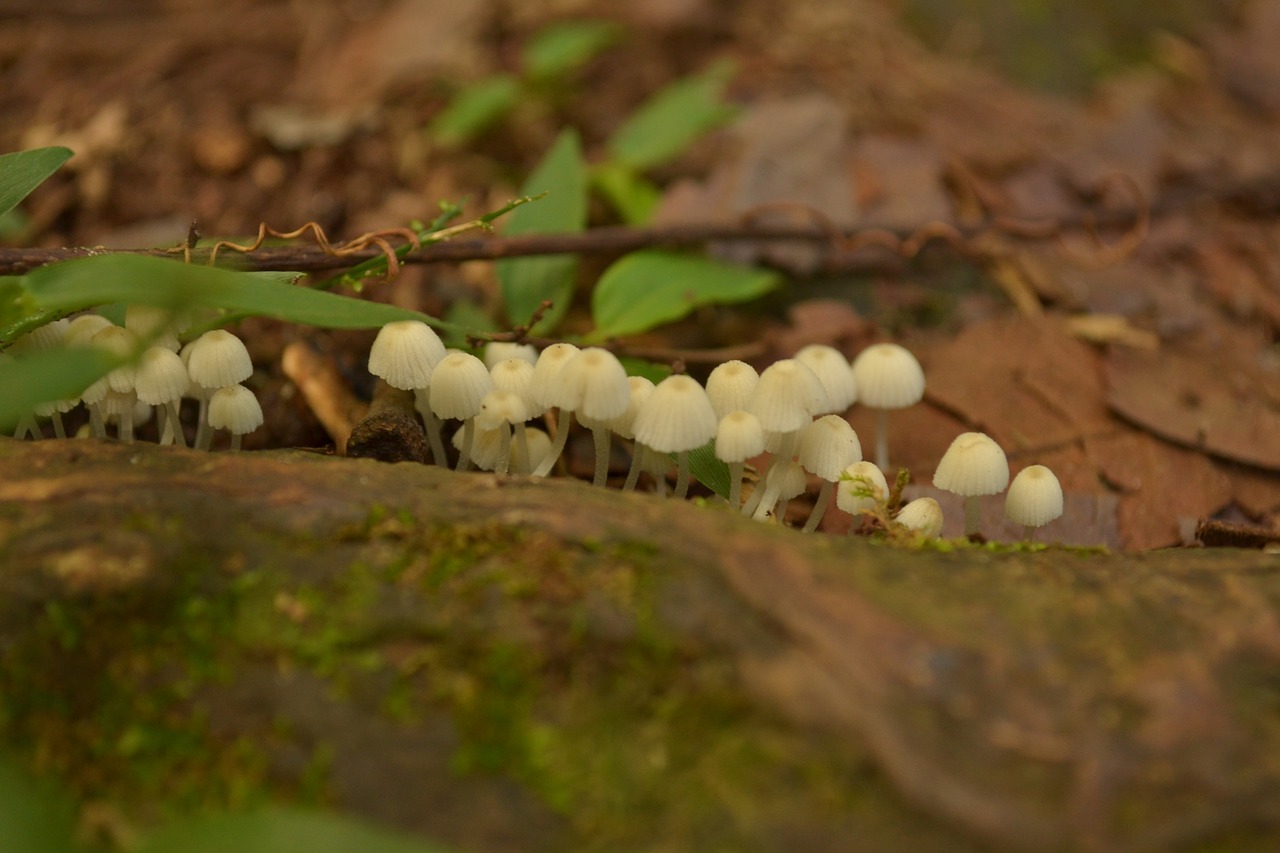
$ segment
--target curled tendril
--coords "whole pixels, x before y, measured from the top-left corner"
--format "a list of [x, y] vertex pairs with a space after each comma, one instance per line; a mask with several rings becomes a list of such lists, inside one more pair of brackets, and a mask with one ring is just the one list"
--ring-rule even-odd
[[320, 225], [314, 221], [309, 221], [297, 229], [289, 232], [281, 232], [271, 228], [265, 223], [261, 223], [255, 240], [249, 244], [240, 244], [230, 241], [219, 241], [211, 248], [207, 263], [211, 266], [215, 265], [219, 251], [223, 248], [242, 253], [256, 251], [268, 237], [290, 240], [295, 239], [310, 231], [317, 245], [327, 254], [337, 257], [355, 254], [371, 246], [376, 246], [386, 256], [389, 278], [398, 275], [400, 266], [395, 250], [388, 241], [387, 236], [401, 236], [416, 249], [420, 248], [420, 241], [415, 231], [408, 228], [395, 228], [365, 233], [350, 240], [336, 245], [331, 242]]

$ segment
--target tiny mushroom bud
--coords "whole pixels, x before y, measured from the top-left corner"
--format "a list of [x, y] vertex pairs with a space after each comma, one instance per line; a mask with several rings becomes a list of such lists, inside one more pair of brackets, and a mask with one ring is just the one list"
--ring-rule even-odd
[[818, 498], [802, 532], [813, 532], [821, 521], [832, 498], [836, 483], [849, 465], [862, 460], [862, 452], [859, 440], [851, 425], [840, 415], [828, 414], [814, 421], [801, 432], [798, 457], [800, 466], [824, 480]]
[[683, 498], [687, 492], [689, 481], [688, 451], [701, 447], [716, 435], [718, 421], [706, 392], [697, 381], [686, 375], [671, 375], [659, 382], [638, 413], [634, 424], [635, 440], [658, 453], [676, 453], [678, 465], [677, 483], [674, 494], [676, 498]]
[[740, 509], [741, 484], [746, 459], [759, 455], [764, 449], [764, 434], [757, 417], [749, 412], [738, 410], [727, 413], [720, 418], [715, 439], [715, 456], [727, 464], [730, 472], [730, 493], [728, 499], [731, 507]]
[[1009, 471], [1005, 453], [993, 439], [983, 433], [969, 432], [960, 435], [954, 440], [940, 461], [933, 479], [934, 486], [964, 497], [965, 515], [964, 536], [971, 536], [977, 533], [980, 525], [980, 497], [1002, 492], [1009, 483]]
[[850, 534], [854, 533], [857, 527], [857, 516], [862, 513], [872, 512], [887, 502], [890, 491], [883, 472], [870, 461], [859, 461], [849, 466], [843, 471], [837, 487], [836, 497], [837, 507], [856, 518], [849, 530]]
[[1059, 480], [1049, 468], [1039, 464], [1029, 466], [1018, 473], [1009, 486], [1006, 498], [1006, 514], [1012, 522], [1023, 526], [1025, 539], [1030, 540], [1036, 528], [1040, 527], [1060, 517], [1063, 512], [1064, 496]]
[[876, 463], [883, 470], [888, 470], [888, 410], [910, 407], [922, 398], [925, 386], [925, 380], [921, 366], [914, 356], [905, 348], [893, 343], [879, 343], [871, 346], [861, 352], [853, 362], [852, 371], [857, 387], [860, 403], [877, 411]]
[[942, 510], [936, 499], [929, 497], [921, 497], [907, 503], [899, 511], [895, 517], [896, 521], [911, 530], [916, 532], [926, 539], [936, 538], [940, 535], [944, 520]]
[[210, 397], [208, 417], [210, 425], [213, 429], [228, 429], [231, 433], [231, 449], [238, 451], [241, 447], [241, 437], [262, 425], [264, 419], [262, 409], [254, 394], [242, 385], [233, 385], [220, 388]]

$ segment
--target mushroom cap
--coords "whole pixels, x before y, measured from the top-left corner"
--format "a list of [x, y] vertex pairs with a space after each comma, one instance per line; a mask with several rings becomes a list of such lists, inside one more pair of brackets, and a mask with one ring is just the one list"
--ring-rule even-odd
[[765, 476], [763, 486], [767, 489], [770, 484], [776, 483], [778, 488], [777, 501], [785, 501], [797, 497], [805, 492], [807, 484], [804, 468], [794, 461], [789, 461], [785, 465], [777, 464], [771, 466]]
[[370, 373], [381, 378], [394, 388], [409, 390], [428, 387], [433, 371], [446, 354], [445, 347], [435, 331], [422, 321], [407, 320], [388, 323], [380, 329], [371, 347], [368, 366]]
[[1039, 527], [1062, 516], [1064, 501], [1063, 490], [1057, 477], [1049, 468], [1037, 464], [1029, 466], [1018, 473], [1010, 483], [1006, 497], [1006, 514], [1011, 521], [1025, 527]]
[[575, 345], [566, 343], [556, 343], [545, 348], [538, 357], [531, 383], [531, 391], [535, 404], [545, 409], [555, 405], [549, 399], [553, 381], [560, 371], [580, 350]]
[[436, 366], [430, 377], [429, 388], [429, 404], [432, 411], [438, 418], [463, 420], [473, 417], [480, 411], [481, 401], [493, 388], [493, 381], [488, 370], [479, 358], [464, 352], [452, 352], [445, 356]]
[[830, 346], [818, 344], [812, 344], [801, 348], [793, 358], [809, 367], [817, 375], [827, 394], [829, 403], [828, 411], [832, 413], [845, 412], [857, 399], [857, 387], [851, 366], [847, 358], [838, 350]]
[[80, 315], [70, 320], [64, 332], [63, 343], [67, 347], [88, 346], [94, 334], [112, 324], [110, 320], [100, 315], [90, 313]]
[[[140, 342], [133, 333], [122, 327], [110, 325], [96, 332], [90, 340], [92, 345], [118, 358], [131, 358], [137, 351]], [[125, 364], [110, 371], [105, 378], [110, 389], [118, 393], [131, 393], [134, 389], [136, 378], [136, 367], [132, 364]]]
[[[63, 345], [70, 323], [67, 319], [63, 318], [42, 325], [20, 336], [9, 346], [8, 351], [16, 355], [50, 351]], [[105, 325], [111, 324], [103, 318]]]
[[210, 398], [208, 409], [208, 423], [214, 429], [226, 429], [234, 434], [241, 435], [251, 432], [263, 424], [264, 419], [262, 410], [257, 399], [250, 390], [241, 385], [231, 385], [217, 389]]
[[765, 436], [757, 417], [749, 412], [736, 410], [721, 416], [717, 429], [715, 440], [715, 454], [718, 459], [727, 463], [739, 463], [764, 452]]
[[538, 361], [538, 351], [533, 345], [499, 341], [491, 341], [485, 345], [483, 353], [483, 361], [491, 370], [500, 362], [507, 359], [514, 358], [527, 362], [531, 367]]
[[[501, 448], [505, 426], [501, 429], [497, 427], [486, 428], [480, 427], [478, 421], [474, 430], [468, 460], [480, 470], [494, 470], [501, 452]], [[454, 431], [450, 440], [453, 447], [461, 453], [464, 437], [464, 430], [460, 429]], [[510, 452], [514, 452], [515, 444], [513, 440]]]
[[747, 410], [752, 394], [759, 380], [759, 374], [751, 365], [739, 360], [731, 360], [720, 364], [709, 373], [706, 383], [706, 390], [718, 417], [722, 419], [730, 412]]
[[127, 306], [125, 312], [124, 326], [143, 341], [149, 341], [151, 346], [157, 346], [177, 352], [180, 346], [177, 334], [179, 319], [174, 312], [168, 309], [149, 305], [132, 304]]
[[179, 355], [174, 351], [162, 346], [153, 346], [144, 351], [137, 365], [135, 381], [135, 391], [140, 401], [150, 405], [158, 405], [179, 400], [189, 387], [190, 381], [187, 369]]
[[854, 514], [873, 509], [887, 500], [889, 493], [889, 488], [883, 473], [874, 463], [864, 460], [852, 464], [843, 471], [836, 487], [836, 502], [838, 508], [850, 514]]
[[695, 380], [685, 375], [671, 375], [659, 382], [640, 409], [633, 425], [635, 440], [661, 453], [683, 452], [700, 447], [716, 436], [718, 422], [709, 398], [701, 385]]
[[920, 364], [911, 352], [899, 345], [891, 343], [879, 343], [864, 349], [854, 360], [852, 370], [860, 402], [873, 409], [891, 409], [904, 408], [915, 404], [922, 398], [925, 386], [925, 378]]
[[941, 507], [937, 500], [931, 497], [920, 497], [906, 504], [901, 508], [894, 519], [909, 529], [919, 533], [926, 538], [935, 538], [940, 535], [944, 520]]
[[[628, 383], [630, 391], [627, 408], [622, 414], [605, 422], [609, 429], [623, 438], [634, 439], [634, 426], [635, 420], [643, 404], [654, 391], [655, 385], [651, 380], [640, 376], [628, 376]], [[588, 421], [585, 425], [590, 429], [591, 425]]]
[[1005, 489], [1009, 481], [1009, 470], [1005, 453], [993, 439], [983, 433], [967, 432], [955, 438], [940, 461], [933, 477], [934, 487], [966, 497], [994, 494]]
[[481, 402], [479, 411], [475, 416], [476, 426], [482, 430], [493, 430], [513, 424], [523, 424], [527, 419], [527, 407], [517, 394], [510, 391], [494, 390], [486, 394]]
[[826, 409], [828, 404], [825, 390], [817, 376], [804, 364], [793, 359], [782, 359], [763, 370], [746, 409], [757, 415], [765, 431], [784, 433], [796, 431], [811, 422], [814, 415]]
[[213, 389], [235, 385], [247, 379], [252, 373], [252, 363], [246, 347], [238, 337], [224, 330], [219, 329], [206, 332], [191, 344], [187, 361], [188, 372], [193, 384]]
[[621, 416], [627, 410], [630, 388], [625, 369], [613, 353], [598, 347], [589, 347], [576, 352], [550, 380], [547, 399], [548, 405], [575, 412], [597, 423]]
[[530, 417], [541, 415], [545, 409], [536, 405], [533, 399], [531, 390], [534, 367], [532, 362], [516, 357], [503, 359], [492, 365], [490, 371], [494, 389], [513, 392], [523, 401]]
[[859, 439], [850, 424], [840, 415], [828, 414], [812, 422], [802, 430], [797, 453], [799, 463], [804, 469], [824, 480], [833, 482], [839, 480], [842, 472], [850, 465], [862, 460], [862, 451]]

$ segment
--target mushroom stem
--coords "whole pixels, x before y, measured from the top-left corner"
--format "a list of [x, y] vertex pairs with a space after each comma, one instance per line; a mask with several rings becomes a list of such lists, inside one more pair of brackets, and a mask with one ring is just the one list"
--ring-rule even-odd
[[527, 474], [532, 468], [532, 463], [525, 425], [522, 423], [512, 425], [514, 433], [516, 448], [522, 461], [522, 465], [519, 473]]
[[97, 403], [88, 404], [90, 415], [91, 430], [94, 438], [105, 438], [106, 434], [105, 425], [100, 405]]
[[557, 462], [565, 447], [572, 420], [572, 410], [559, 409], [560, 417], [555, 438], [552, 447], [536, 469], [532, 473], [532, 477], [546, 477]]
[[878, 468], [887, 475], [889, 471], [888, 437], [888, 409], [878, 409], [877, 414], [876, 437], [875, 445], [876, 463]]
[[782, 477], [776, 475], [772, 478], [768, 478], [768, 473], [776, 466], [784, 466], [792, 460], [800, 431], [796, 430], [782, 435], [779, 442], [778, 450], [773, 455], [770, 462], [769, 469], [765, 471], [763, 495], [751, 515], [753, 519], [763, 521], [768, 517], [768, 513], [775, 508], [782, 485]]
[[801, 533], [811, 533], [816, 530], [824, 515], [831, 501], [835, 485], [834, 481], [828, 481], [824, 480], [817, 499], [808, 519]]
[[118, 435], [119, 439], [125, 442], [133, 442], [134, 438], [134, 430], [132, 404], [126, 404], [124, 411], [119, 415], [118, 430]]
[[508, 474], [510, 466], [513, 430], [518, 428], [523, 435], [523, 425], [518, 425], [501, 426], [499, 455], [494, 470], [496, 475], [503, 476]]
[[160, 408], [164, 423], [159, 441], [159, 445], [169, 445], [174, 444], [185, 447], [185, 437], [182, 432], [177, 400], [170, 400]]
[[677, 475], [677, 479], [673, 496], [678, 499], [682, 499], [686, 497], [690, 481], [690, 473], [688, 455], [688, 451], [680, 451], [677, 455], [678, 470]]
[[457, 472], [462, 472], [468, 470], [470, 465], [470, 455], [474, 439], [474, 418], [466, 418], [463, 422], [463, 438], [459, 458], [456, 467]]
[[198, 422], [197, 431], [193, 445], [195, 449], [207, 451], [211, 448], [212, 430], [208, 423], [208, 394], [202, 396], [199, 401]]
[[56, 411], [52, 415], [52, 421], [56, 439], [66, 439], [65, 425], [60, 412]]
[[632, 459], [628, 474], [621, 491], [631, 491], [635, 489], [642, 466], [642, 459], [644, 452], [644, 446], [637, 442], [633, 444]]
[[602, 487], [607, 484], [608, 467], [610, 452], [610, 432], [607, 427], [600, 425], [592, 426], [592, 430], [595, 452], [595, 467], [592, 485]]
[[14, 438], [21, 440], [30, 437], [34, 439], [38, 438], [40, 434], [34, 418], [29, 415], [24, 415], [19, 421], [14, 433]]
[[241, 446], [242, 438], [241, 434], [232, 432], [230, 443], [230, 451], [241, 451]]
[[965, 523], [964, 534], [967, 538], [979, 532], [981, 516], [981, 509], [980, 498], [977, 496], [969, 496], [964, 498]]
[[423, 420], [425, 431], [429, 441], [433, 463], [440, 466], [447, 467], [447, 458], [441, 434], [441, 423], [428, 406], [422, 406], [418, 410]]
[[730, 506], [736, 509], [740, 509], [741, 503], [741, 490], [742, 480], [745, 464], [742, 462], [728, 463], [730, 478], [730, 493], [728, 499]]

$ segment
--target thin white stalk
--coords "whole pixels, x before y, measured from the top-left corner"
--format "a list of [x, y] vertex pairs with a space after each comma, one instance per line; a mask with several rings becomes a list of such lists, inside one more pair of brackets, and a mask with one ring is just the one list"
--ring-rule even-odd
[[62, 416], [60, 412], [56, 411], [52, 415], [52, 421], [56, 438], [63, 439], [67, 437], [65, 429], [65, 425]]
[[[770, 510], [775, 508], [782, 485], [782, 476], [776, 476], [769, 479], [767, 471], [764, 481], [763, 495], [751, 516], [753, 519], [762, 521], [766, 519]], [[799, 430], [782, 434], [777, 452], [772, 456], [769, 468], [770, 472], [775, 466], [785, 466], [791, 461], [799, 435]]]
[[525, 425], [522, 423], [513, 425], [516, 447], [522, 461], [519, 471], [516, 473], [527, 474], [532, 470], [532, 462], [527, 438]]
[[678, 468], [677, 479], [673, 496], [678, 499], [682, 499], [686, 497], [688, 490], [690, 479], [690, 474], [688, 456], [688, 451], [680, 451], [677, 455], [677, 462]]
[[802, 529], [801, 533], [811, 533], [815, 531], [825, 514], [832, 498], [835, 485], [834, 481], [823, 481], [819, 494], [812, 511], [805, 525]]
[[194, 444], [194, 449], [205, 451], [210, 450], [212, 439], [212, 429], [208, 423], [208, 395], [203, 395], [199, 400], [198, 423]]
[[645, 452], [644, 446], [636, 442], [633, 446], [631, 463], [627, 477], [621, 491], [631, 491], [635, 489], [642, 466], [642, 459]]
[[456, 467], [457, 472], [462, 472], [468, 470], [470, 466], [470, 455], [474, 439], [474, 418], [466, 418], [463, 422], [463, 438], [459, 458]]
[[106, 433], [105, 424], [100, 404], [97, 403], [87, 404], [90, 414], [91, 431], [94, 438], [106, 438]]
[[964, 536], [969, 537], [979, 532], [981, 515], [981, 511], [980, 498], [976, 496], [970, 496], [964, 498], [965, 520]]
[[433, 463], [446, 468], [448, 463], [442, 437], [442, 430], [440, 421], [428, 407], [419, 410], [423, 420], [431, 451]]
[[503, 427], [500, 439], [500, 446], [498, 458], [494, 470], [497, 476], [507, 476], [510, 467], [513, 429], [519, 429], [523, 433], [523, 425], [509, 425]]
[[13, 438], [21, 440], [27, 438], [28, 436], [34, 440], [40, 437], [40, 432], [36, 422], [32, 416], [28, 415], [24, 415], [20, 419], [16, 427]]
[[572, 420], [572, 410], [559, 409], [560, 416], [557, 425], [557, 429], [553, 444], [546, 456], [532, 473], [533, 477], [537, 478], [546, 477], [557, 462], [565, 447]]
[[232, 433], [231, 437], [230, 446], [230, 451], [241, 451], [241, 442], [242, 438], [241, 434], [236, 433]]
[[611, 442], [609, 429], [601, 425], [592, 426], [593, 440], [595, 452], [595, 467], [593, 479], [593, 486], [604, 487], [607, 482]]
[[888, 429], [888, 409], [878, 409], [877, 414], [876, 437], [875, 451], [877, 467], [889, 477]]
[[133, 418], [132, 404], [127, 404], [119, 417], [118, 426], [118, 435], [120, 440], [131, 443], [134, 439]]
[[740, 509], [741, 501], [741, 487], [745, 463], [741, 462], [727, 464], [730, 475], [730, 492], [728, 500], [730, 506], [736, 509]]

